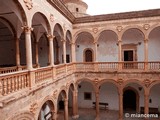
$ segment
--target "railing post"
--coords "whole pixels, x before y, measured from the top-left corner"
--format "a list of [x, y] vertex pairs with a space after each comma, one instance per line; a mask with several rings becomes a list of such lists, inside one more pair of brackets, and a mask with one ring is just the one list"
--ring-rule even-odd
[[30, 72], [29, 70], [29, 78], [30, 86], [28, 87], [32, 88], [35, 84], [36, 82], [35, 75], [35, 70], [31, 70]]
[[94, 64], [94, 71], [97, 72], [98, 72], [98, 63], [96, 61]]
[[118, 62], [118, 70], [121, 71], [122, 69], [122, 65], [123, 63], [122, 62]]

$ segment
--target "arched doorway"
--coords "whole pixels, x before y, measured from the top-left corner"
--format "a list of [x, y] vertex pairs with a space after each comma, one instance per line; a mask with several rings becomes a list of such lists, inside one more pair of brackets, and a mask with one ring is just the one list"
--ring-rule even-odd
[[123, 95], [124, 99], [123, 100], [124, 110], [134, 110], [135, 112], [136, 108], [136, 93], [132, 90], [126, 90]]
[[137, 103], [138, 105], [137, 101], [138, 103], [137, 98], [138, 97], [136, 93], [133, 89], [126, 89], [123, 94], [123, 105], [124, 111], [136, 111], [137, 107]]
[[93, 62], [93, 53], [91, 49], [86, 49], [84, 52], [84, 62]]

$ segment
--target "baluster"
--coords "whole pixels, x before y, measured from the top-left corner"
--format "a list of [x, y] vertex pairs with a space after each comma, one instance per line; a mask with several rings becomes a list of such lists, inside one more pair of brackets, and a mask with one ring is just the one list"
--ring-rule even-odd
[[7, 87], [8, 91], [8, 95], [10, 93], [11, 89], [11, 83], [10, 79], [12, 78], [8, 78], [7, 80], [8, 82]]
[[2, 85], [3, 91], [3, 95], [6, 95], [7, 93], [7, 80], [3, 79], [3, 87]]

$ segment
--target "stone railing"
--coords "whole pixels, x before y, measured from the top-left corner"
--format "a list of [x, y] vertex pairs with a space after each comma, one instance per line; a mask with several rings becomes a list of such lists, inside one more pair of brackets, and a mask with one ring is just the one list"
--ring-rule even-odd
[[38, 85], [43, 83], [47, 81], [53, 82], [59, 78], [64, 77], [75, 72], [104, 72], [111, 71], [109, 72], [115, 71], [119, 72], [124, 70], [125, 72], [130, 71], [130, 73], [133, 69], [133, 71], [138, 70], [147, 72], [156, 71], [160, 71], [160, 62], [96, 62], [92, 63], [75, 63], [65, 64], [54, 66], [50, 67], [52, 66], [41, 68], [37, 68], [30, 71], [24, 70], [14, 72], [14, 71], [10, 73], [0, 74], [0, 96], [5, 96], [11, 94], [11, 93], [19, 91], [23, 89], [28, 88], [32, 89], [32, 87], [33, 87], [38, 84]]

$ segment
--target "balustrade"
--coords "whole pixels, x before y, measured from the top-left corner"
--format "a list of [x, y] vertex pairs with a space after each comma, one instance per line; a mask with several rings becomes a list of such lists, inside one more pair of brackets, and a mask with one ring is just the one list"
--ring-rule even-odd
[[[19, 91], [25, 88], [33, 87], [35, 84], [43, 82], [47, 80], [52, 80], [57, 78], [58, 77], [63, 77], [66, 75], [73, 74], [71, 73], [78, 72], [100, 72], [126, 70], [139, 70], [143, 71], [146, 70], [145, 67], [147, 64], [147, 68], [148, 72], [153, 71], [159, 71], [160, 69], [160, 62], [96, 62], [92, 63], [90, 62], [84, 63], [80, 62], [82, 63], [74, 63], [59, 65], [52, 67], [37, 68], [32, 70], [33, 71], [27, 71], [23, 69], [27, 68], [24, 66], [20, 66], [19, 69], [23, 70], [22, 71], [18, 71], [18, 69], [17, 67], [2, 68], [0, 69], [0, 73], [4, 73], [2, 74], [0, 74], [0, 96], [4, 96], [14, 92]], [[119, 66], [122, 66], [122, 69], [119, 69]], [[12, 73], [7, 73], [10, 72]]]
[[0, 87], [1, 95], [3, 95], [3, 96], [8, 94], [10, 93], [14, 93], [12, 92], [18, 91], [27, 87], [29, 87], [30, 82], [29, 80], [29, 76], [28, 72], [24, 72], [24, 71], [22, 72], [10, 73], [5, 75], [5, 74], [0, 76]]

